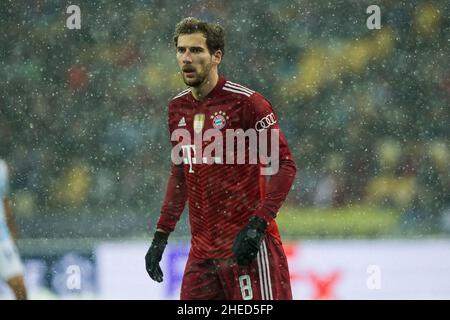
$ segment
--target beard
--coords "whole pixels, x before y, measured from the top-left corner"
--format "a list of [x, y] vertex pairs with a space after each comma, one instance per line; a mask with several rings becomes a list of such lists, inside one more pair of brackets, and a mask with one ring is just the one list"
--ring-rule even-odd
[[196, 87], [202, 84], [205, 79], [205, 76], [202, 77], [198, 76], [194, 77], [196, 78], [186, 78], [183, 74], [183, 80], [186, 85], [192, 87]]
[[199, 73], [195, 72], [195, 77], [191, 78], [187, 78], [183, 72], [182, 74], [184, 83], [188, 86], [193, 87], [197, 87], [201, 85], [206, 79], [212, 67], [212, 63], [211, 63], [207, 65], [206, 65], [203, 72], [201, 73]]

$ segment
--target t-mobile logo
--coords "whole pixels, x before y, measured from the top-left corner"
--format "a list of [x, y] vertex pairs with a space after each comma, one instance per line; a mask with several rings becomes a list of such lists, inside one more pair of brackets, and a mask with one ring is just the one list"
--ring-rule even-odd
[[[196, 163], [197, 163], [196, 154], [196, 150], [195, 145], [182, 145], [183, 163], [189, 165], [189, 173], [194, 173], [193, 167], [192, 165]], [[212, 161], [207, 161], [210, 160], [206, 157], [202, 157], [202, 163], [206, 164], [210, 163], [211, 164], [213, 162], [219, 165], [222, 161], [220, 157], [213, 157]]]
[[274, 129], [258, 131], [252, 128], [245, 131], [241, 129], [227, 129], [225, 132], [225, 145], [223, 131], [216, 129], [209, 129], [205, 131], [203, 135], [199, 132], [194, 134], [193, 140], [190, 133], [187, 129], [178, 128], [172, 132], [171, 140], [178, 142], [173, 148], [171, 154], [172, 162], [176, 165], [183, 163], [189, 165], [189, 173], [194, 173], [193, 164], [261, 164], [261, 175], [273, 175], [277, 173], [279, 169], [279, 129]]

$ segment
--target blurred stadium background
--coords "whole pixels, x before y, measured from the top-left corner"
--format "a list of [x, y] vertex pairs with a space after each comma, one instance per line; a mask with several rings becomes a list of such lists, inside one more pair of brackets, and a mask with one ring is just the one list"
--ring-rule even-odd
[[[450, 3], [446, 1], [235, 1], [188, 1], [180, 5], [165, 0], [135, 1], [19, 1], [0, 2], [0, 78], [0, 154], [11, 166], [11, 192], [20, 237], [19, 248], [26, 264], [31, 298], [176, 298], [183, 261], [189, 238], [189, 228], [185, 213], [172, 237], [174, 253], [164, 261], [171, 275], [165, 285], [156, 287], [144, 273], [144, 256], [158, 217], [170, 164], [170, 149], [166, 121], [167, 101], [184, 88], [177, 71], [172, 35], [175, 23], [188, 15], [221, 23], [226, 28], [226, 49], [220, 72], [230, 79], [259, 91], [271, 100], [299, 168], [295, 185], [278, 217], [281, 233], [289, 252], [296, 298], [450, 298], [450, 59]], [[66, 29], [67, 8], [72, 3], [81, 7], [81, 30]], [[368, 30], [366, 8], [373, 3], [381, 7], [381, 30]], [[82, 287], [69, 288], [67, 266], [80, 266]], [[374, 274], [370, 266], [380, 267], [383, 286], [372, 292], [365, 280]], [[358, 292], [358, 282], [346, 282], [347, 273], [359, 274], [363, 288]], [[407, 267], [412, 272], [403, 284], [394, 282]], [[335, 293], [319, 289], [321, 283], [337, 283]], [[422, 272], [435, 278], [418, 285]], [[2, 286], [0, 296], [8, 298], [8, 291]], [[131, 279], [134, 269], [140, 277]], [[124, 282], [111, 284], [113, 278]]]

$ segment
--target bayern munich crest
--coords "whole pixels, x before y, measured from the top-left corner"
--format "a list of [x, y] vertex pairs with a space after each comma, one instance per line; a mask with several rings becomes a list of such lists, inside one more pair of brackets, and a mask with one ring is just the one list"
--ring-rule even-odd
[[214, 115], [211, 115], [212, 123], [212, 124], [215, 129], [219, 129], [219, 130], [225, 127], [226, 123], [226, 119], [227, 121], [229, 118], [226, 114], [225, 112], [219, 111], [220, 112], [215, 112]]

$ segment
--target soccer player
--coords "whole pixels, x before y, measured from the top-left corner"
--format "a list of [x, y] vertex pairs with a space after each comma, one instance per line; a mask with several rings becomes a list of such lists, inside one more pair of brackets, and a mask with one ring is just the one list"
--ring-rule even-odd
[[[209, 129], [215, 129], [225, 137], [225, 130], [232, 129], [253, 130], [259, 135], [265, 132], [270, 143], [273, 129], [279, 131], [277, 145], [278, 167], [267, 181], [266, 176], [261, 174], [262, 163], [231, 164], [215, 157], [194, 162], [194, 155], [206, 151], [209, 141], [183, 148], [184, 162], [172, 164], [164, 201], [152, 243], [146, 255], [146, 269], [150, 277], [157, 282], [163, 281], [163, 274], [159, 265], [170, 234], [174, 229], [188, 200], [189, 206], [189, 218], [192, 236], [190, 252], [183, 276], [180, 299], [184, 300], [191, 299], [263, 300], [276, 299], [292, 299], [288, 265], [275, 220], [277, 213], [290, 189], [296, 174], [296, 167], [271, 105], [261, 94], [242, 85], [227, 80], [217, 72], [224, 53], [224, 30], [220, 25], [207, 23], [193, 18], [186, 18], [177, 24], [174, 38], [177, 60], [184, 82], [189, 88], [181, 92], [170, 101], [168, 111], [168, 124], [171, 136], [179, 129], [184, 129], [192, 136], [203, 133]], [[249, 144], [245, 144], [245, 160], [249, 160]], [[179, 141], [174, 140], [174, 148]]]
[[0, 197], [1, 201], [0, 208], [0, 278], [6, 282], [13, 292], [17, 300], [27, 300], [27, 292], [24, 281], [23, 272], [23, 266], [15, 244], [16, 238], [16, 231], [9, 199], [7, 196], [8, 180], [8, 169], [5, 161], [0, 158]]

